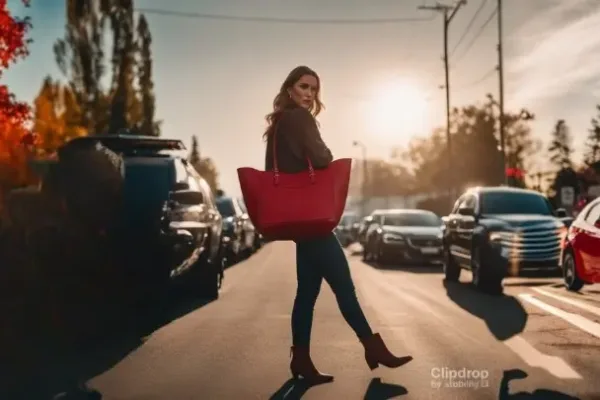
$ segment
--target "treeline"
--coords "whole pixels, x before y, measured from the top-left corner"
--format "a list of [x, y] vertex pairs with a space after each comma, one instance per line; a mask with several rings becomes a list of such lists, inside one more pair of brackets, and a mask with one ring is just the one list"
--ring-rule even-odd
[[[506, 169], [502, 162], [498, 124], [500, 112], [498, 103], [492, 95], [488, 95], [483, 103], [454, 108], [451, 112], [451, 159], [448, 155], [445, 127], [436, 129], [427, 137], [413, 139], [406, 148], [393, 149], [391, 161], [367, 160], [367, 182], [366, 195], [370, 197], [403, 196], [417, 194], [444, 194], [452, 187], [459, 191], [471, 186], [499, 185], [505, 182], [506, 174], [510, 173], [509, 182], [512, 186], [533, 188], [546, 191], [553, 196], [558, 186], [564, 185], [564, 176], [567, 170], [573, 170], [573, 174], [582, 173], [600, 161], [600, 104], [592, 118], [584, 153], [584, 165], [577, 165], [573, 160], [572, 136], [565, 120], [558, 120], [552, 132], [548, 132], [549, 137], [547, 145], [532, 136], [531, 121], [535, 120], [535, 115], [528, 109], [504, 111], [505, 133]], [[351, 190], [353, 195], [360, 195], [362, 191], [363, 166], [360, 162], [355, 164]], [[541, 167], [534, 156], [541, 154], [551, 163], [549, 172], [547, 166]], [[450, 203], [447, 199], [440, 202], [446, 207]]]
[[[161, 136], [161, 121], [156, 120], [156, 98], [154, 93], [152, 39], [149, 23], [143, 13], [134, 13], [134, 0], [66, 0], [67, 19], [64, 37], [57, 40], [54, 45], [55, 58], [62, 76], [45, 78], [31, 107], [31, 117], [35, 139], [30, 153], [20, 153], [7, 159], [4, 169], [12, 172], [3, 174], [2, 186], [6, 188], [21, 186], [34, 182], [36, 178], [28, 169], [28, 161], [35, 157], [52, 158], [59, 147], [73, 138], [88, 135], [118, 134], [122, 133], [153, 136]], [[210, 158], [204, 158], [193, 162], [200, 167], [199, 171], [214, 187], [218, 187], [216, 167]], [[195, 137], [192, 146], [198, 147]]]
[[57, 64], [63, 75], [60, 80], [47, 77], [42, 84], [38, 95], [34, 102], [34, 131], [40, 139], [38, 147], [44, 154], [52, 154], [61, 145], [73, 137], [91, 134], [106, 134], [128, 132], [152, 136], [160, 136], [160, 122], [155, 120], [155, 99], [152, 72], [153, 64], [151, 47], [152, 37], [147, 20], [142, 13], [135, 21], [133, 0], [66, 0], [67, 20], [64, 37], [55, 42], [54, 51]]

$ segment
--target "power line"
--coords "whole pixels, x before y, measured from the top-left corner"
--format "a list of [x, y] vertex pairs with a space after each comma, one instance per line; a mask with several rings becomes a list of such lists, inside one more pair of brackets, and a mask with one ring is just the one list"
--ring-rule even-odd
[[484, 82], [491, 77], [496, 73], [498, 69], [497, 67], [494, 67], [491, 69], [481, 77], [478, 79], [467, 84], [459, 86], [456, 90], [455, 88], [454, 91], [460, 91], [468, 89], [476, 86]]
[[454, 63], [454, 65], [458, 64], [468, 53], [473, 46], [480, 37], [489, 23], [491, 22], [498, 11], [498, 10], [497, 6], [488, 18], [482, 25], [477, 33], [473, 38], [466, 48], [466, 49], [458, 59]]
[[462, 35], [455, 45], [453, 49], [451, 51], [449, 57], [452, 57], [455, 52], [467, 35], [479, 15], [488, 1], [489, 0], [482, 0], [479, 7], [471, 19]]
[[174, 11], [162, 9], [150, 8], [137, 8], [135, 11], [146, 14], [183, 18], [216, 20], [246, 22], [271, 23], [292, 24], [309, 24], [340, 25], [372, 25], [430, 21], [434, 19], [435, 15], [433, 12], [431, 17], [425, 18], [418, 17], [404, 18], [341, 19], [303, 19], [270, 17], [248, 16], [240, 16], [191, 12]]

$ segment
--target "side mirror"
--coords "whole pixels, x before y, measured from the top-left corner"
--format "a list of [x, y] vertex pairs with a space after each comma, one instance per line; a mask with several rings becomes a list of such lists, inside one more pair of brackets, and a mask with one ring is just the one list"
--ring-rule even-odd
[[197, 191], [189, 190], [181, 190], [172, 192], [170, 196], [170, 200], [172, 200], [178, 203], [186, 205], [198, 205], [204, 203], [204, 198], [202, 193]]
[[461, 215], [466, 216], [475, 216], [475, 211], [473, 208], [467, 207], [462, 207], [458, 209], [458, 213]]
[[567, 212], [564, 208], [558, 208], [556, 211], [556, 216], [559, 218], [564, 218], [568, 217]]

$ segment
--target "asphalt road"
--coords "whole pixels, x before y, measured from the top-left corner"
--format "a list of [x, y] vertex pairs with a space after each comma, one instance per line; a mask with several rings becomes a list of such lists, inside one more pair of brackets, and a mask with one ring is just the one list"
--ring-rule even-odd
[[177, 317], [144, 338], [112, 350], [102, 366], [96, 366], [97, 374], [87, 383], [107, 400], [262, 399], [433, 399], [600, 399], [600, 290], [593, 286], [578, 294], [568, 294], [560, 287], [558, 279], [522, 278], [506, 280], [505, 296], [494, 297], [479, 293], [470, 287], [468, 274], [463, 272], [460, 284], [444, 285], [440, 267], [380, 268], [364, 264], [359, 256], [348, 256], [360, 299], [375, 330], [381, 333], [391, 349], [400, 355], [409, 354], [415, 358], [412, 362], [396, 370], [381, 368], [371, 372], [364, 361], [362, 348], [340, 315], [333, 294], [325, 283], [317, 305], [313, 333], [313, 357], [319, 369], [335, 375], [334, 383], [308, 388], [289, 380], [290, 313], [295, 291], [294, 247], [293, 243], [275, 243], [268, 245], [248, 260], [228, 270], [221, 298], [208, 304], [195, 303], [177, 311]]

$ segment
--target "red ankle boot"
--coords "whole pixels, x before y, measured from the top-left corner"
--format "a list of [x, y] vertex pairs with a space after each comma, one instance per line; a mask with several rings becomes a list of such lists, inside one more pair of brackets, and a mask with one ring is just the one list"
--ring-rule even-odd
[[365, 359], [370, 369], [373, 370], [381, 364], [389, 368], [397, 368], [413, 360], [413, 356], [409, 356], [397, 357], [388, 350], [379, 333], [360, 339], [365, 349]]
[[320, 373], [316, 368], [311, 360], [309, 347], [303, 347], [293, 346], [291, 350], [292, 359], [290, 365], [290, 370], [294, 378], [297, 379], [301, 376], [303, 381], [311, 385], [316, 385], [326, 383], [333, 381], [334, 377], [330, 375]]

